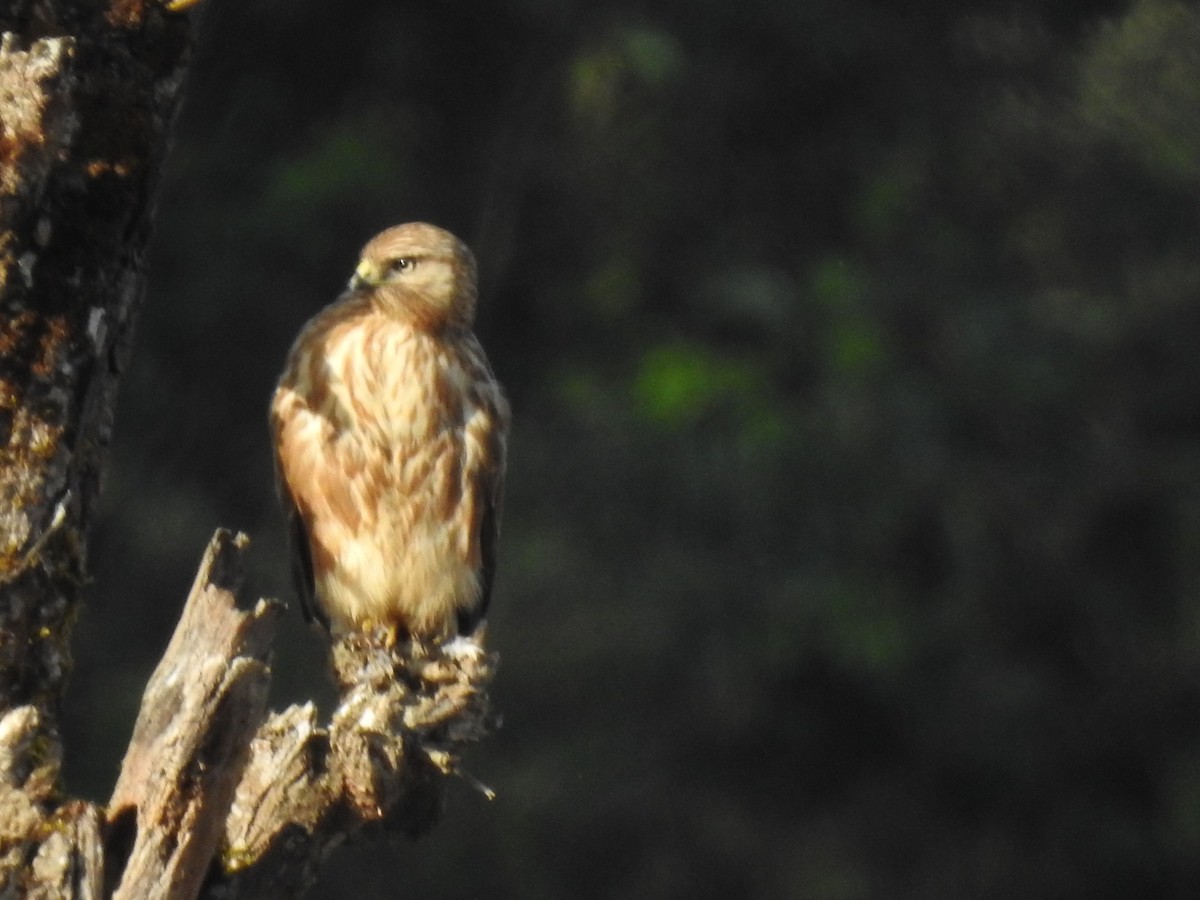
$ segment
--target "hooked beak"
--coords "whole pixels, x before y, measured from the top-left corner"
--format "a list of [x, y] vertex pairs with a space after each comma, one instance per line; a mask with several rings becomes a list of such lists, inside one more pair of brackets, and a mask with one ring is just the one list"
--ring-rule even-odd
[[377, 285], [380, 281], [380, 272], [371, 260], [361, 259], [347, 286], [350, 291], [359, 291]]

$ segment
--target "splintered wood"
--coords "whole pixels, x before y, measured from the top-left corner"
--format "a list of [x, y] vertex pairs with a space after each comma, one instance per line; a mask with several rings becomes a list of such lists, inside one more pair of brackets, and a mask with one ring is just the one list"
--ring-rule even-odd
[[437, 823], [447, 776], [460, 775], [490, 797], [490, 791], [458, 769], [462, 748], [486, 736], [497, 724], [489, 711], [487, 690], [498, 659], [483, 649], [483, 632], [439, 646], [389, 642], [384, 635], [352, 635], [334, 642], [332, 659], [342, 698], [328, 725], [322, 725], [311, 702], [265, 715], [270, 647], [280, 606], [264, 601], [245, 611], [235, 605], [245, 536], [219, 531], [210, 545], [174, 637], [147, 688], [133, 739], [108, 811], [110, 866], [125, 863], [114, 899], [163, 896], [294, 897], [310, 886], [327, 851], [362, 832], [420, 835]]
[[284, 896], [311, 883], [318, 862], [336, 845], [360, 832], [421, 835], [439, 819], [446, 776], [457, 774], [489, 796], [491, 792], [458, 768], [462, 749], [486, 736], [498, 724], [490, 712], [487, 692], [498, 658], [482, 649], [482, 632], [442, 647], [403, 642], [393, 645], [382, 635], [349, 635], [335, 642], [331, 653], [342, 696], [328, 726], [320, 726], [313, 705], [293, 706], [269, 717], [257, 734], [228, 818], [222, 861], [227, 885], [240, 897]]

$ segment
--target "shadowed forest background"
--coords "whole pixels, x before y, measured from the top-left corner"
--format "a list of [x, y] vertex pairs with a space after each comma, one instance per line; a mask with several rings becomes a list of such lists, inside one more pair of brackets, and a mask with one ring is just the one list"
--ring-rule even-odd
[[[95, 586], [78, 628], [67, 746], [72, 789], [103, 799], [111, 785], [147, 677], [166, 644], [207, 537], [220, 524], [252, 535], [253, 592], [292, 598], [265, 421], [268, 398], [296, 330], [343, 288], [365, 239], [387, 225], [422, 218], [455, 230], [476, 249], [483, 278], [479, 333], [515, 406], [509, 485], [491, 635], [504, 660], [494, 695], [506, 725], [466, 761], [500, 795], [492, 804], [456, 786], [439, 829], [419, 844], [349, 849], [334, 857], [314, 897], [1020, 898], [1197, 897], [1200, 877], [1200, 6], [1171, 0], [1131, 2], [651, 2], [206, 0], [189, 91], [161, 197], [146, 307], [118, 412], [117, 437], [92, 551]], [[295, 616], [277, 655], [277, 706], [327, 689], [321, 644]]]

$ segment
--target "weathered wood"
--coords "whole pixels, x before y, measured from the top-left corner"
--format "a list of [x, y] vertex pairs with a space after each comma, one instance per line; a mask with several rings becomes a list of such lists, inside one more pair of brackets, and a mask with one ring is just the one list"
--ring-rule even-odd
[[415, 837], [429, 830], [439, 818], [446, 775], [458, 773], [457, 760], [465, 746], [486, 736], [494, 727], [486, 692], [498, 659], [482, 649], [483, 632], [445, 648], [403, 643], [392, 648], [374, 636], [350, 635], [332, 646], [335, 671], [342, 686], [341, 701], [328, 726], [319, 727], [313, 705], [295, 706], [274, 715], [259, 729], [227, 822], [224, 850], [205, 897], [288, 898], [299, 896], [313, 883], [320, 863], [334, 846], [361, 834], [397, 833]]
[[[295, 898], [311, 886], [328, 851], [350, 838], [388, 833], [419, 836], [437, 823], [446, 777], [457, 774], [460, 752], [495, 728], [486, 692], [498, 660], [483, 649], [483, 632], [444, 647], [405, 643], [392, 646], [376, 635], [350, 635], [334, 643], [332, 657], [342, 696], [329, 724], [322, 725], [311, 702], [265, 716], [269, 677], [268, 658], [281, 605], [265, 600], [246, 610], [236, 604], [246, 537], [219, 530], [209, 544], [178, 626], [145, 691], [135, 730], [107, 814], [107, 840], [102, 868], [97, 853], [87, 857], [86, 884], [94, 884], [105, 870], [114, 898]], [[37, 711], [25, 708], [0, 722], [0, 831], [45, 828], [45, 817], [22, 790], [5, 791], [5, 784], [37, 778], [33, 749]], [[45, 851], [48, 859], [60, 859], [58, 843]]]
[[100, 849], [100, 818], [94, 807], [84, 803], [67, 804], [56, 810], [54, 791], [60, 764], [60, 747], [46, 739], [37, 707], [26, 705], [9, 711], [0, 720], [0, 896], [98, 897], [103, 870]]
[[455, 774], [461, 750], [494, 728], [486, 692], [498, 659], [482, 649], [483, 632], [445, 647], [406, 643], [390, 646], [378, 635], [350, 635], [333, 644], [333, 663], [343, 693], [330, 722], [322, 726], [311, 702], [264, 716], [269, 675], [268, 656], [280, 605], [262, 600], [251, 610], [238, 609], [236, 596], [246, 538], [219, 530], [210, 544], [174, 636], [147, 687], [132, 740], [108, 809], [107, 873], [118, 900], [167, 897], [292, 898], [302, 895], [315, 879], [321, 862], [333, 847], [359, 834], [396, 833], [417, 836], [436, 824], [447, 775]]
[[108, 809], [109, 822], [115, 833], [134, 831], [132, 849], [113, 897], [117, 900], [196, 896], [223, 833], [224, 823], [251, 739], [264, 714], [269, 682], [267, 659], [281, 605], [262, 600], [249, 612], [237, 609], [236, 594], [241, 575], [240, 556], [248, 540], [219, 530], [210, 544], [173, 637], [145, 691], [133, 737]]
[[103, 849], [101, 839], [101, 815], [94, 805], [80, 801], [74, 801], [65, 805], [55, 814], [56, 826], [40, 845], [30, 866], [31, 882], [26, 896], [32, 900], [61, 900], [66, 897], [81, 900], [100, 900], [104, 897], [103, 872]]

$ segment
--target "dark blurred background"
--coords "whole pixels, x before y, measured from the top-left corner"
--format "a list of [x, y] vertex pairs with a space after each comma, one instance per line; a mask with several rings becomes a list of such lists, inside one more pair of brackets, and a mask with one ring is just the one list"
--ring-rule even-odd
[[[94, 592], [79, 627], [68, 736], [72, 789], [106, 798], [146, 679], [167, 641], [208, 535], [221, 524], [254, 537], [252, 592], [290, 597], [282, 525], [273, 494], [265, 405], [299, 325], [341, 290], [367, 237], [401, 220], [428, 219], [458, 232], [478, 251], [483, 287], [479, 331], [516, 410], [493, 639], [504, 660], [495, 693], [506, 726], [466, 761], [500, 796], [491, 803], [456, 785], [440, 828], [421, 843], [345, 849], [326, 867], [317, 898], [1073, 898], [1200, 897], [1200, 9], [1195, 3], [774, 0], [651, 2], [206, 0], [187, 101], [162, 190], [146, 308], [122, 396], [102, 516], [93, 539]], [[318, 693], [328, 703], [321, 644], [294, 616], [277, 654], [276, 705]]]

